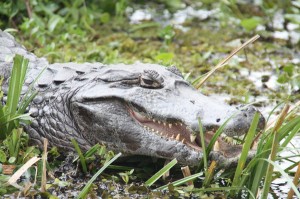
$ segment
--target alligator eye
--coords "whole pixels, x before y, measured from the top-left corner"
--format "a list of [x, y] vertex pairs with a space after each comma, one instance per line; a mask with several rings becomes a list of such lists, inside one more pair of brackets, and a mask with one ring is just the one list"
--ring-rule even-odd
[[140, 83], [141, 87], [148, 88], [161, 88], [161, 84], [155, 80], [149, 77], [145, 76], [141, 76], [140, 79]]

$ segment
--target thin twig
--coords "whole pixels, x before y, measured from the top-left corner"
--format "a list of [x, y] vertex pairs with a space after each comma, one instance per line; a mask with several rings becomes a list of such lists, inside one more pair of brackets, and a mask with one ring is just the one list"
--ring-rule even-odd
[[242, 45], [231, 52], [230, 55], [229, 55], [215, 66], [212, 70], [207, 73], [207, 74], [196, 86], [197, 89], [201, 87], [204, 82], [216, 71], [227, 64], [230, 59], [240, 51], [250, 44], [257, 40], [260, 36], [258, 35], [256, 35], [244, 43]]
[[30, 20], [32, 17], [32, 10], [30, 6], [30, 1], [29, 0], [25, 0], [25, 6], [26, 4], [27, 13]]
[[42, 158], [42, 172], [41, 187], [41, 192], [46, 192], [46, 181], [47, 183], [46, 169], [47, 153], [48, 141], [45, 137], [44, 140], [44, 152]]

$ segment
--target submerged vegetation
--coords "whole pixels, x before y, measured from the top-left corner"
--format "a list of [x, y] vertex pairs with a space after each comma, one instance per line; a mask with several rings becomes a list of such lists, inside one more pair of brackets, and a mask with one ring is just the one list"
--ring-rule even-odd
[[[208, 160], [208, 154], [214, 145], [215, 139], [206, 147], [204, 158], [199, 164], [198, 168], [180, 168], [175, 160], [166, 163], [162, 160], [137, 160], [133, 157], [123, 161], [114, 162], [120, 155], [106, 150], [104, 146], [96, 145], [84, 154], [74, 139], [72, 142], [77, 153], [64, 158], [55, 147], [48, 152], [44, 149], [44, 154], [48, 154], [48, 158], [37, 148], [28, 144], [29, 137], [20, 127], [20, 123], [29, 123], [30, 117], [24, 111], [36, 93], [30, 93], [20, 101], [20, 93], [26, 72], [28, 61], [19, 56], [15, 57], [6, 104], [0, 106], [0, 195], [20, 193], [25, 196], [67, 197], [92, 198], [100, 194], [103, 198], [116, 197], [181, 197], [222, 198], [231, 197], [266, 198], [271, 193], [274, 198], [279, 197], [271, 183], [275, 178], [281, 178], [288, 184], [289, 198], [294, 194], [300, 199], [300, 193], [297, 189], [299, 172], [299, 145], [289, 144], [300, 131], [299, 99], [300, 95], [300, 58], [298, 54], [300, 37], [300, 1], [260, 1], [256, 4], [233, 0], [220, 2], [210, 1], [161, 0], [154, 2], [128, 0], [58, 1], [37, 0], [14, 1], [5, 0], [0, 3], [0, 27], [15, 35], [26, 48], [38, 55], [46, 57], [50, 62], [75, 62], [130, 63], [137, 61], [156, 63], [168, 66], [175, 65], [182, 71], [187, 79], [196, 86], [211, 69], [233, 50], [255, 34], [259, 34], [262, 38], [233, 57], [227, 65], [216, 72], [199, 89], [206, 94], [222, 96], [229, 104], [246, 103], [255, 103], [268, 118], [268, 125], [263, 132], [255, 132], [259, 118], [255, 117], [244, 141], [243, 151], [237, 167], [225, 170], [215, 163]], [[17, 166], [15, 171], [21, 171], [22, 165], [30, 169], [5, 175], [4, 168], [5, 164]], [[288, 166], [283, 167], [281, 162], [289, 162]], [[222, 127], [214, 135], [218, 136], [222, 131]], [[48, 175], [48, 181], [44, 180], [46, 170]], [[247, 158], [251, 153], [252, 159]]]

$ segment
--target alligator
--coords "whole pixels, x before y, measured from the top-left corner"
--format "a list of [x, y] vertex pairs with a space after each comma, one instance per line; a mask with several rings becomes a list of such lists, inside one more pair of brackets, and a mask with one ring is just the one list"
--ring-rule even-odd
[[[203, 156], [201, 142], [199, 134], [199, 119], [202, 123], [206, 145], [211, 140], [214, 133], [227, 119], [228, 121], [223, 130], [223, 135], [218, 138], [210, 157], [220, 164], [226, 166], [238, 161], [241, 151], [242, 145], [228, 143], [225, 138], [232, 138], [245, 135], [249, 128], [254, 115], [258, 110], [252, 106], [242, 108], [230, 106], [202, 94], [184, 79], [180, 71], [175, 67], [165, 67], [157, 64], [135, 63], [130, 65], [120, 64], [107, 65], [100, 63], [57, 63], [51, 64], [44, 58], [40, 58], [28, 51], [21, 45], [9, 33], [0, 30], [0, 74], [4, 77], [3, 86], [4, 95], [6, 94], [14, 55], [19, 54], [29, 59], [29, 66], [22, 91], [24, 95], [32, 83], [38, 92], [28, 108], [33, 120], [31, 124], [24, 127], [33, 142], [42, 145], [43, 138], [47, 138], [51, 146], [56, 146], [65, 150], [74, 150], [69, 138], [75, 138], [82, 149], [86, 150], [97, 143], [105, 145], [108, 149], [128, 155], [141, 155], [167, 159], [177, 158], [180, 163], [187, 165], [197, 165]], [[261, 114], [259, 124], [260, 129], [264, 128], [265, 120]], [[47, 67], [36, 82], [35, 79], [45, 67]]]

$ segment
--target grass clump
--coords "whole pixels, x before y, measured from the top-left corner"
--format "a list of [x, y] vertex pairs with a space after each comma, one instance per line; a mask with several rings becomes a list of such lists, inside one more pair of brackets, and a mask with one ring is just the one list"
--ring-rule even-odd
[[[31, 120], [29, 113], [25, 113], [25, 111], [32, 99], [36, 96], [37, 92], [30, 89], [24, 96], [21, 95], [22, 87], [24, 83], [28, 66], [29, 60], [20, 55], [15, 55], [10, 79], [8, 89], [7, 99], [5, 104], [0, 103], [0, 129], [1, 127], [0, 136], [0, 165], [2, 168], [2, 173], [0, 177], [3, 181], [0, 186], [0, 195], [1, 195], [12, 189], [8, 187], [7, 180], [12, 178], [6, 178], [3, 174], [12, 174], [13, 170], [21, 166], [25, 163], [30, 159], [35, 156], [40, 152], [33, 147], [28, 147], [28, 143], [29, 139], [28, 135], [25, 133], [21, 127], [21, 123], [28, 124]], [[1, 92], [1, 100], [3, 100], [3, 92]], [[5, 168], [9, 168], [11, 169], [6, 171]], [[9, 167], [5, 165], [12, 165]]]
[[[8, 90], [7, 99], [5, 104], [0, 103], [0, 142], [2, 143], [2, 147], [0, 149], [0, 154], [2, 154], [0, 159], [2, 163], [15, 164], [21, 163], [27, 159], [19, 156], [20, 150], [22, 147], [26, 146], [29, 138], [23, 131], [20, 125], [22, 123], [28, 124], [31, 120], [29, 113], [25, 113], [26, 108], [34, 97], [36, 96], [37, 92], [28, 93], [24, 96], [21, 96], [22, 87], [24, 83], [29, 61], [22, 56], [16, 55], [14, 58], [14, 63], [12, 68], [11, 77], [9, 83]], [[1, 98], [3, 98], [3, 92], [1, 92]]]

